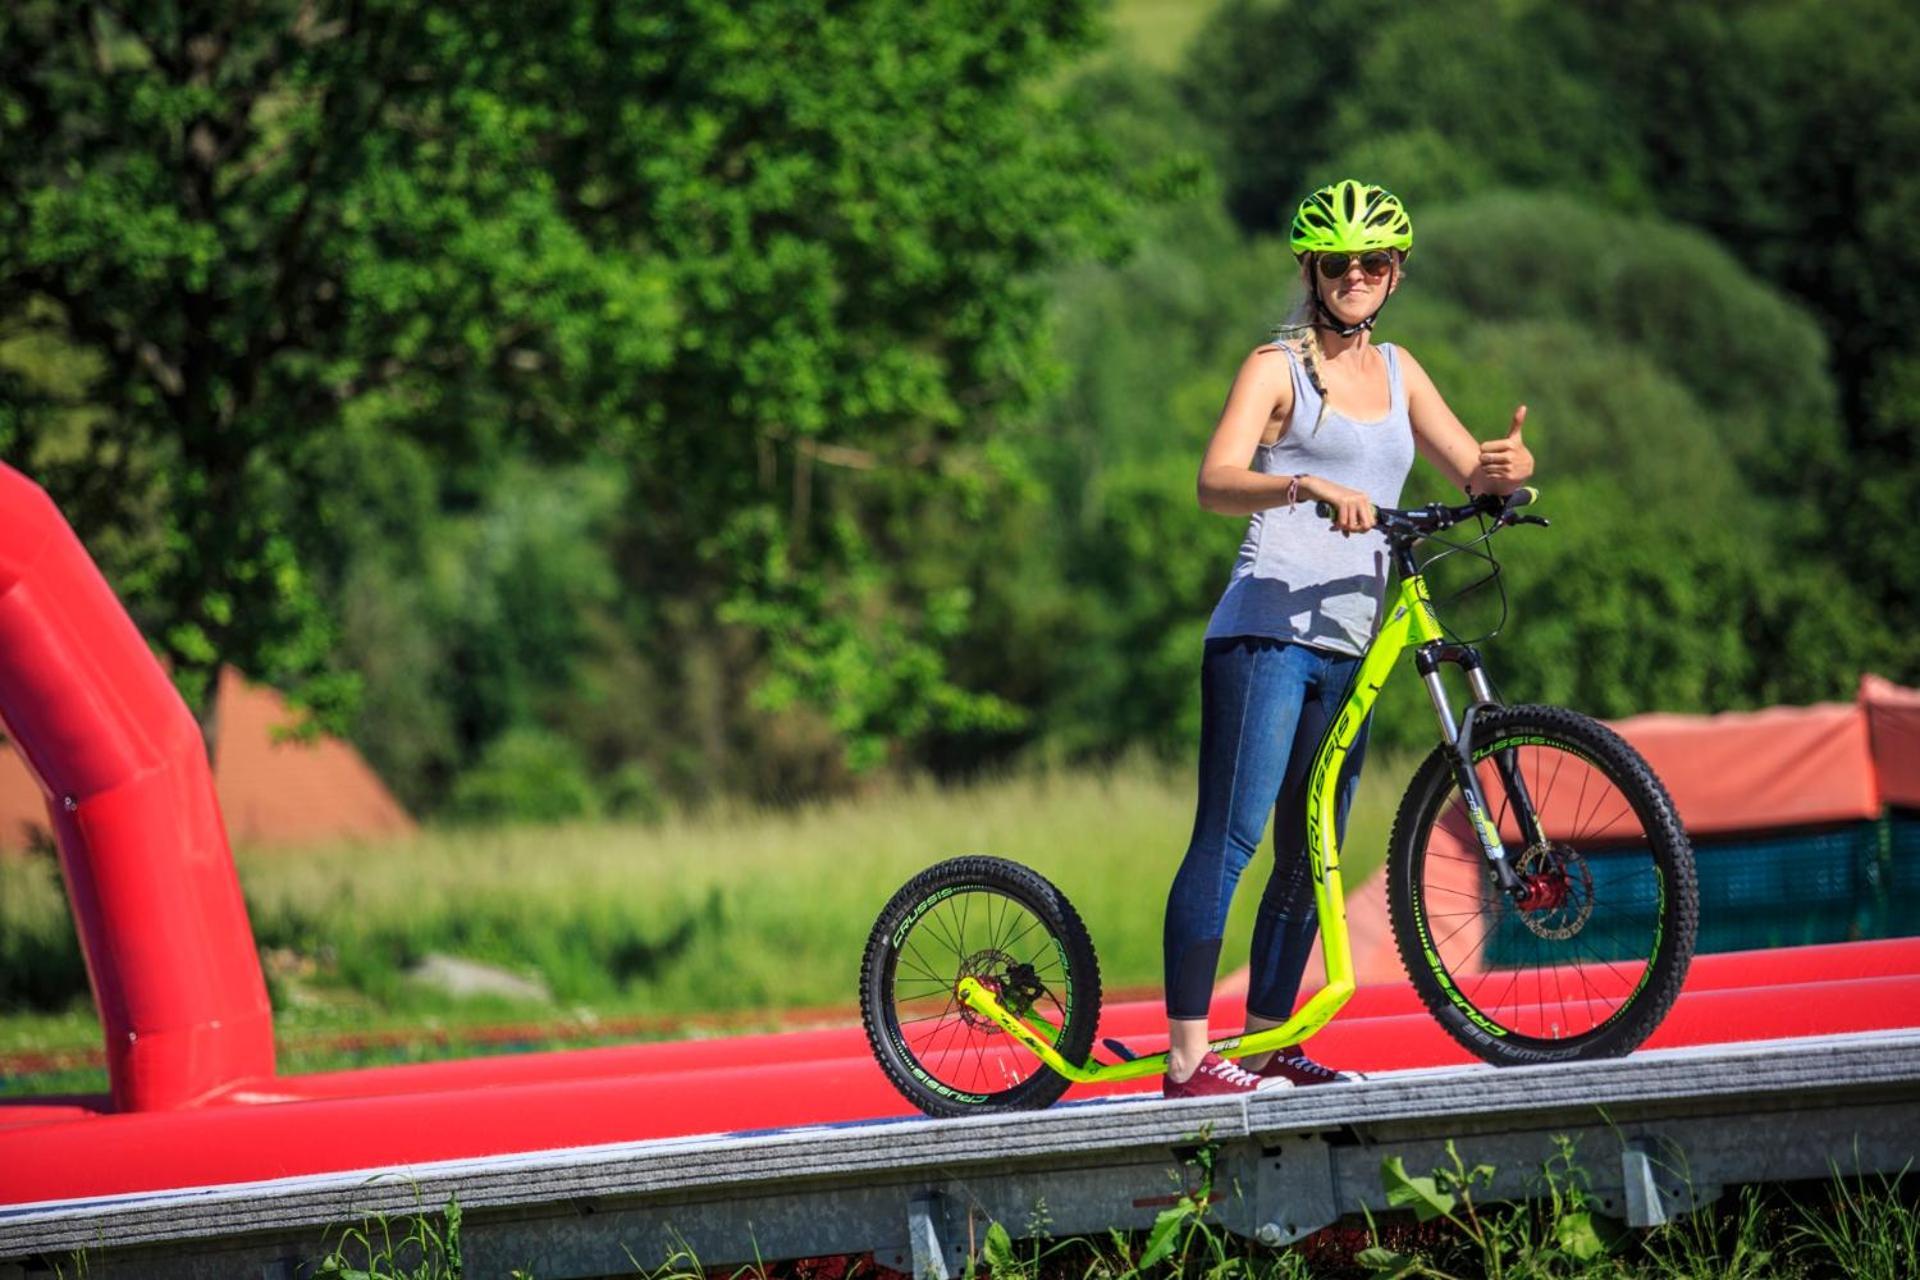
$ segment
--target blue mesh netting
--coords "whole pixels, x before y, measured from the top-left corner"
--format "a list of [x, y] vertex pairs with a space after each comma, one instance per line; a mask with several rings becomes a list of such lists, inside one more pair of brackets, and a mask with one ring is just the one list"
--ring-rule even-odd
[[1601, 962], [1643, 957], [1651, 933], [1658, 894], [1652, 863], [1644, 848], [1623, 847], [1588, 854], [1585, 865], [1592, 880], [1592, 913], [1571, 938], [1559, 939], [1537, 936], [1497, 894], [1489, 896], [1502, 901], [1503, 912], [1487, 941], [1488, 963], [1493, 966]]
[[[1897, 811], [1884, 819], [1838, 827], [1694, 841], [1701, 907], [1697, 952], [1704, 953], [1920, 934], [1920, 813]], [[1487, 941], [1488, 962], [1496, 966], [1631, 958], [1642, 954], [1650, 934], [1655, 892], [1654, 879], [1644, 851], [1616, 850], [1589, 855], [1596, 905], [1587, 925], [1575, 938], [1562, 941], [1537, 937], [1512, 911], [1503, 914]]]
[[1920, 921], [1915, 921], [1915, 913], [1920, 911], [1920, 812], [1897, 810], [1889, 818], [1888, 860], [1890, 864], [1887, 885], [1889, 897], [1904, 901], [1908, 920], [1914, 922], [1916, 926], [1888, 936], [1905, 936], [1920, 932]]

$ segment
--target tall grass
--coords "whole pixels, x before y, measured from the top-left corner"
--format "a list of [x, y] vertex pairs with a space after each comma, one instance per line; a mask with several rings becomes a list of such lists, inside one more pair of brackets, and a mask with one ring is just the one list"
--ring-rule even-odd
[[86, 975], [58, 868], [53, 858], [37, 853], [0, 855], [0, 1011], [15, 1008], [50, 1010], [62, 1008], [87, 992]]
[[[601, 824], [541, 829], [431, 832], [401, 843], [243, 858], [242, 873], [261, 943], [314, 954], [330, 949], [341, 974], [372, 996], [398, 1001], [393, 975], [418, 955], [435, 949], [539, 973], [562, 1001], [600, 1003], [642, 1013], [770, 1009], [851, 1003], [865, 935], [889, 896], [913, 874], [941, 858], [983, 852], [1022, 861], [1052, 879], [1078, 907], [1094, 936], [1110, 989], [1159, 985], [1164, 898], [1191, 831], [1195, 790], [1192, 774], [1136, 763], [1106, 771], [1028, 775], [954, 789], [911, 784], [877, 796], [778, 813], [735, 811], [680, 818], [656, 827]], [[1384, 764], [1365, 777], [1351, 827], [1349, 874], [1357, 884], [1381, 859], [1402, 772]], [[1242, 963], [1267, 858], [1237, 897], [1224, 964]]]

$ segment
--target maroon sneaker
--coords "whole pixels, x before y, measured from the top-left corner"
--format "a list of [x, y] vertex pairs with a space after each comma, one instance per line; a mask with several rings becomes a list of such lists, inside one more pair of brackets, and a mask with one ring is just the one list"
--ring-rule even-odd
[[1260, 1077], [1243, 1069], [1212, 1052], [1208, 1052], [1192, 1075], [1184, 1081], [1175, 1081], [1170, 1073], [1163, 1078], [1163, 1098], [1184, 1098], [1249, 1093], [1267, 1084]]
[[1354, 1082], [1365, 1078], [1363, 1073], [1338, 1071], [1327, 1067], [1306, 1056], [1301, 1046], [1296, 1044], [1281, 1049], [1273, 1053], [1266, 1064], [1254, 1072], [1259, 1078], [1284, 1080], [1295, 1086], [1308, 1086], [1324, 1084]]

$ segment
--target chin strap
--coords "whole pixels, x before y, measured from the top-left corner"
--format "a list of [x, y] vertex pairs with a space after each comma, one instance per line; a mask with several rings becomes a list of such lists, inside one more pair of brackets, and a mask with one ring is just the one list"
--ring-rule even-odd
[[1393, 283], [1397, 278], [1397, 265], [1388, 277], [1388, 293], [1373, 313], [1360, 321], [1350, 325], [1341, 324], [1323, 300], [1319, 275], [1316, 269], [1312, 275], [1312, 301], [1317, 318], [1315, 327], [1331, 331], [1344, 338], [1351, 337], [1364, 331], [1371, 331], [1391, 296]]

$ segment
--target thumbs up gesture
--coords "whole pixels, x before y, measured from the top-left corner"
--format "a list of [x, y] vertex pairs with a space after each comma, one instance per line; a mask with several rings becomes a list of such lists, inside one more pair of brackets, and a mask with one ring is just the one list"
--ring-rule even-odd
[[1509, 491], [1527, 481], [1533, 475], [1534, 461], [1522, 438], [1522, 428], [1527, 412], [1525, 404], [1515, 409], [1509, 431], [1505, 437], [1483, 442], [1479, 446], [1478, 470], [1483, 477]]

